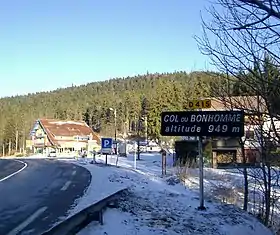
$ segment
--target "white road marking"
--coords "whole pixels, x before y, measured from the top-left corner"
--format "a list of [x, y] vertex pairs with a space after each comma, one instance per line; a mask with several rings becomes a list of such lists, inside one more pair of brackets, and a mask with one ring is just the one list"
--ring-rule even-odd
[[43, 212], [47, 210], [47, 207], [45, 206], [46, 207], [42, 207], [36, 211], [24, 221], [11, 231], [6, 235], [16, 235], [18, 234], [31, 223], [43, 213]]
[[19, 162], [25, 165], [22, 167], [22, 168], [15, 172], [1, 179], [0, 178], [0, 182], [4, 181], [17, 174], [24, 170], [28, 165], [26, 165], [28, 164], [19, 160], [13, 160]]
[[72, 172], [72, 176], [76, 175], [76, 170]]
[[67, 190], [71, 183], [71, 181], [67, 181], [61, 189], [63, 191]]

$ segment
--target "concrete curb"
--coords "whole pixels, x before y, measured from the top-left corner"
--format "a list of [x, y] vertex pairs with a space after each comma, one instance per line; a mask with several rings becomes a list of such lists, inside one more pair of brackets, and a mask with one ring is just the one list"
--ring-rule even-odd
[[119, 190], [116, 192], [103, 199], [84, 209], [55, 226], [40, 235], [74, 235], [87, 226], [90, 222], [95, 221], [99, 221], [102, 225], [103, 223], [103, 211], [113, 203], [114, 203], [118, 200], [122, 193], [124, 192], [128, 189], [126, 188]]

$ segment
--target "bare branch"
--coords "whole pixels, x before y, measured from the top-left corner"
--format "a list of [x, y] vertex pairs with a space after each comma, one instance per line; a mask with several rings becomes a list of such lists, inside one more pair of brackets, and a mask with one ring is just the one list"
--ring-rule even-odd
[[273, 7], [272, 1], [269, 1], [269, 6], [265, 5], [264, 2], [265, 1], [256, 0], [239, 0], [244, 3], [250, 4], [257, 7], [262, 10], [268, 13], [268, 15], [272, 16], [280, 20], [280, 13], [274, 10]]
[[240, 30], [245, 29], [247, 28], [263, 22], [268, 19], [271, 15], [269, 14], [267, 15], [263, 18], [257, 21], [246, 24], [239, 27], [235, 27], [231, 29], [235, 30]]

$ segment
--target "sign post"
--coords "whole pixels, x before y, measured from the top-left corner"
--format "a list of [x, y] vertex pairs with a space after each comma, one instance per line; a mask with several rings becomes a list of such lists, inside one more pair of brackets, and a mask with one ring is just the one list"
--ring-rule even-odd
[[166, 176], [166, 156], [167, 152], [163, 149], [162, 150], [162, 176]]
[[[240, 137], [244, 136], [244, 111], [177, 111], [175, 112], [162, 112], [161, 121], [161, 135], [166, 136], [198, 136], [199, 169], [200, 195], [200, 206], [197, 208], [200, 210], [205, 210], [204, 202], [203, 167], [203, 156], [202, 141], [202, 137]], [[202, 107], [198, 107], [199, 109]], [[211, 108], [211, 102], [210, 105]]]
[[102, 154], [105, 154], [105, 163], [107, 166], [108, 160], [108, 153], [111, 153], [112, 151], [113, 139], [111, 138], [102, 138], [101, 141], [101, 150]]
[[200, 206], [197, 208], [200, 210], [204, 210], [206, 209], [204, 205], [204, 183], [203, 178], [204, 180], [203, 171], [204, 163], [203, 154], [202, 139], [203, 138], [199, 136], [198, 139], [198, 143], [199, 161], [199, 182], [200, 200]]
[[136, 141], [134, 144], [134, 169], [136, 169], [136, 161], [137, 163], [136, 156]]
[[[205, 206], [204, 205], [204, 162], [203, 153], [202, 138], [204, 137], [198, 136], [198, 146], [199, 164], [199, 183], [200, 201], [200, 206], [197, 208], [200, 210], [206, 210]], [[209, 99], [205, 100], [197, 100], [189, 101], [188, 104], [188, 108], [193, 109], [199, 108], [197, 109], [202, 112], [202, 108], [206, 109], [211, 108], [211, 100]]]

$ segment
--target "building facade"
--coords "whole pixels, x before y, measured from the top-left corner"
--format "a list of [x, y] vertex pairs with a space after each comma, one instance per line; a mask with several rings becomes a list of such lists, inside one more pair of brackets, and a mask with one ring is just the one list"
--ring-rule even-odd
[[[239, 165], [241, 166], [245, 164], [253, 166], [258, 166], [261, 161], [261, 132], [260, 128], [265, 124], [263, 116], [255, 115], [266, 112], [266, 108], [265, 103], [260, 97], [254, 96], [237, 96], [235, 97], [225, 97], [222, 99], [212, 99], [212, 109], [217, 110], [244, 110], [245, 117], [244, 128], [244, 135], [241, 139], [237, 138], [216, 138], [212, 143], [212, 151], [213, 167], [224, 167], [234, 165], [238, 166]], [[243, 157], [242, 149], [244, 149], [244, 154], [245, 160]], [[244, 144], [242, 148], [240, 143]]]
[[48, 153], [54, 150], [59, 153], [70, 153], [81, 150], [87, 150], [91, 151], [96, 148], [100, 145], [100, 138], [85, 122], [81, 121], [66, 121], [51, 119], [38, 119], [35, 123], [30, 133], [32, 142], [32, 147], [34, 152], [41, 153]]

